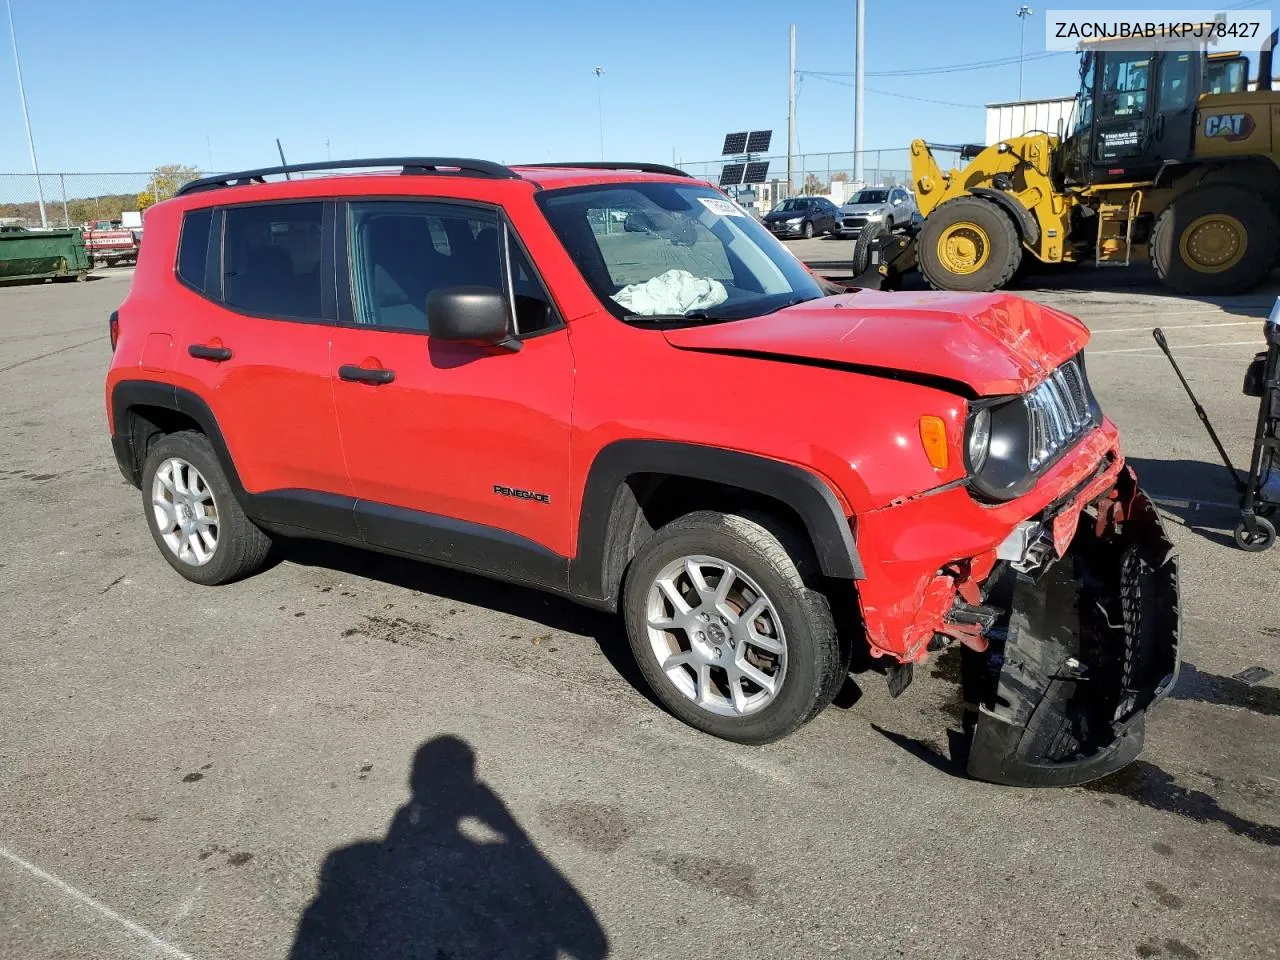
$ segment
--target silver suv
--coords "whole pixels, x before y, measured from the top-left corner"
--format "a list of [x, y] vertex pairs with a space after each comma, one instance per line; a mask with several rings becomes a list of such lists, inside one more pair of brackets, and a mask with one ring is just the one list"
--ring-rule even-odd
[[881, 186], [863, 189], [851, 196], [841, 208], [838, 232], [841, 237], [856, 237], [868, 222], [883, 222], [890, 233], [896, 228], [911, 225], [918, 212], [914, 194], [902, 187]]

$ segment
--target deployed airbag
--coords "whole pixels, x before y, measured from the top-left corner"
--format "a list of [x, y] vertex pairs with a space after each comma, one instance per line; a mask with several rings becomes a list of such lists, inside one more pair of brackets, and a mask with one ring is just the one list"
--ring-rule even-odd
[[686, 270], [673, 268], [646, 281], [623, 287], [612, 299], [632, 313], [643, 316], [664, 315], [678, 315], [715, 306], [728, 300], [726, 288], [720, 281], [696, 276]]

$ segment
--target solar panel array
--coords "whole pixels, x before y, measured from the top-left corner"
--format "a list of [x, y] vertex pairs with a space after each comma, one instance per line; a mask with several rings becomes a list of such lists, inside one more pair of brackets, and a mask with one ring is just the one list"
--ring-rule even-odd
[[768, 130], [764, 131], [753, 131], [749, 133], [746, 143], [745, 152], [749, 154], [757, 154], [767, 152], [771, 143], [772, 131]]
[[746, 164], [742, 182], [747, 184], [758, 183], [762, 183], [766, 181], [769, 167], [769, 161], [753, 161]]
[[744, 180], [744, 175], [748, 165], [741, 163], [730, 163], [723, 166], [720, 176], [719, 183], [720, 186], [736, 186], [742, 184]]
[[748, 139], [748, 131], [726, 134], [722, 151], [722, 156], [730, 156], [739, 155], [745, 152]]

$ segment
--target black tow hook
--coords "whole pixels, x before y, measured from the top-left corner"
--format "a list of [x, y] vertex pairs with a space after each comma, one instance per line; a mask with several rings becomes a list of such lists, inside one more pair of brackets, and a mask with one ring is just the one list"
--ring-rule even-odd
[[948, 622], [958, 625], [971, 626], [980, 626], [984, 632], [992, 628], [1002, 613], [999, 609], [987, 606], [970, 604], [957, 597], [952, 608], [947, 614], [945, 618]]

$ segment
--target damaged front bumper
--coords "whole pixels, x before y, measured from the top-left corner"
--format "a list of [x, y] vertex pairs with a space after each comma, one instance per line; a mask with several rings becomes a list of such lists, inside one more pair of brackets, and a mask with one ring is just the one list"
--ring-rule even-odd
[[[1110, 774], [1132, 761], [1142, 749], [1145, 713], [1174, 687], [1179, 667], [1179, 586], [1173, 547], [1149, 498], [1139, 489], [1133, 472], [1126, 467], [1119, 472], [1114, 489], [1075, 517], [1075, 529], [1059, 559], [1039, 563], [999, 564], [983, 591], [983, 606], [1000, 612], [994, 623], [983, 631], [988, 646], [982, 652], [966, 646], [962, 674], [969, 742], [968, 773], [977, 779], [1020, 786], [1057, 786], [1083, 783]], [[1064, 542], [1073, 531], [1054, 531]]]

